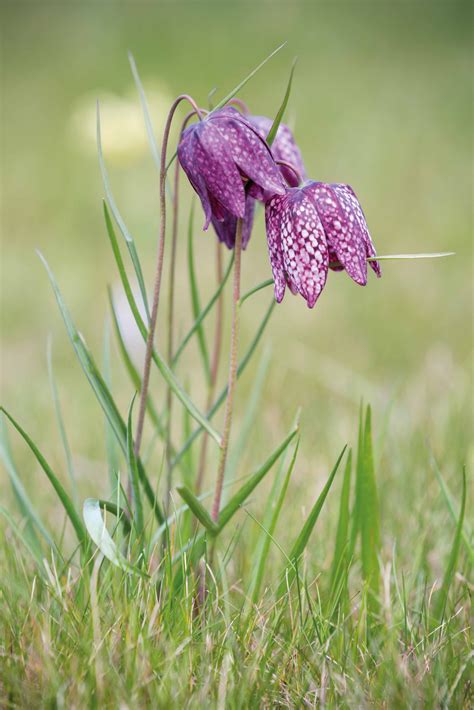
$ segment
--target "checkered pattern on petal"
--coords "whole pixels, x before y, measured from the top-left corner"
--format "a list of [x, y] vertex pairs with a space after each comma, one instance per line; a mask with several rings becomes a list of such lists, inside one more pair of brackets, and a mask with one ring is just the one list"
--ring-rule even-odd
[[[365, 244], [367, 257], [376, 257], [376, 252], [375, 247], [370, 236], [364, 213], [357, 197], [351, 186], [344, 184], [333, 184], [332, 186], [338, 195], [345, 195], [347, 200], [351, 205], [362, 232]], [[373, 262], [369, 262], [369, 264], [378, 277], [381, 277], [381, 268], [379, 262], [375, 261]]]
[[358, 219], [346, 194], [341, 192], [337, 193], [333, 186], [324, 183], [312, 182], [303, 188], [304, 192], [313, 200], [323, 226], [329, 248], [353, 280], [360, 285], [365, 285], [367, 281], [366, 247], [364, 237]]
[[309, 308], [314, 306], [326, 283], [329, 259], [328, 249], [324, 229], [314, 204], [301, 189], [291, 189], [289, 193], [288, 203], [283, 215], [281, 225], [281, 238], [284, 263], [289, 282], [305, 299]]
[[279, 304], [282, 301], [286, 287], [286, 275], [283, 261], [282, 244], [281, 238], [282, 234], [282, 218], [285, 211], [287, 200], [287, 195], [280, 196], [278, 195], [270, 199], [265, 206], [266, 232], [269, 255], [274, 282], [274, 291], [276, 300]]

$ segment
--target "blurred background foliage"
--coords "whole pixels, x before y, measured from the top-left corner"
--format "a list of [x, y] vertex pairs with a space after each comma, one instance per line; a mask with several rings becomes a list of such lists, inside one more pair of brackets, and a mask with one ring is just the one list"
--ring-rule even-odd
[[[155, 259], [158, 212], [158, 182], [127, 57], [129, 49], [137, 62], [159, 138], [170, 102], [181, 92], [189, 92], [204, 106], [213, 86], [220, 98], [284, 39], [289, 44], [247, 85], [241, 95], [254, 113], [274, 115], [280, 104], [293, 57], [300, 57], [286, 120], [294, 129], [311, 178], [350, 183], [361, 200], [378, 253], [453, 250], [457, 256], [443, 260], [384, 263], [381, 281], [369, 274], [369, 285], [362, 290], [344, 274], [331, 273], [324, 293], [313, 312], [290, 293], [276, 310], [265, 341], [272, 349], [271, 365], [254, 435], [241, 463], [254, 454], [262, 460], [282, 436], [299, 405], [303, 407], [303, 442], [295, 486], [312, 497], [344, 442], [355, 442], [359, 400], [373, 402], [383, 509], [403, 490], [415, 527], [437, 508], [446, 516], [425, 448], [428, 441], [458, 492], [461, 465], [469, 455], [471, 403], [470, 359], [472, 354], [472, 102], [471, 5], [452, 2], [291, 2], [2, 2], [3, 67], [2, 82], [2, 401], [40, 444], [60, 472], [64, 468], [47, 381], [46, 340], [52, 334], [55, 367], [82, 491], [86, 495], [105, 495], [107, 487], [102, 416], [75, 360], [35, 248], [41, 249], [54, 271], [76, 321], [100, 362], [108, 309], [106, 284], [118, 281], [103, 222], [102, 188], [95, 147], [95, 100], [101, 100], [104, 151], [116, 200], [139, 249], [150, 285]], [[271, 276], [261, 211], [243, 263], [244, 289]], [[186, 228], [191, 191], [183, 186], [178, 279], [179, 331], [183, 333], [192, 320], [186, 269]], [[195, 218], [195, 246], [204, 303], [213, 283], [214, 235], [201, 233], [201, 212]], [[270, 298], [269, 290], [260, 293], [243, 311], [242, 352]], [[198, 349], [191, 350], [179, 373], [201, 401]], [[43, 480], [21, 445], [14, 450], [29, 488]], [[114, 391], [125, 408], [132, 391], [117, 357], [114, 366]], [[238, 387], [238, 411], [243, 412], [258, 362]], [[40, 485], [37, 499], [53, 503], [48, 487]], [[163, 384], [156, 378], [153, 393], [162, 402]], [[401, 526], [402, 541], [414, 528]]]

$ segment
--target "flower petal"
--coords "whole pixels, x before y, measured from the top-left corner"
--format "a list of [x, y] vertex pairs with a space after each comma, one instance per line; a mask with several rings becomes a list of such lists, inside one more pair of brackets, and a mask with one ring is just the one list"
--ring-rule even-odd
[[289, 280], [304, 298], [310, 308], [314, 306], [326, 283], [329, 260], [328, 249], [324, 229], [314, 204], [305, 194], [302, 190], [294, 189], [289, 191], [288, 205], [283, 214], [281, 226], [281, 236], [284, 262]]
[[[276, 161], [280, 160], [289, 163], [295, 167], [303, 179], [306, 177], [304, 164], [302, 158], [301, 153], [288, 126], [281, 123], [271, 147], [271, 150]], [[248, 119], [255, 127], [262, 138], [266, 138], [272, 126], [273, 122], [270, 118], [263, 116], [249, 116]], [[295, 187], [299, 184], [294, 172], [284, 166], [280, 166], [281, 171], [285, 179], [290, 186]]]
[[[235, 245], [237, 218], [229, 212], [224, 212], [223, 220], [212, 219], [212, 223], [216, 233], [220, 241], [226, 244], [229, 249], [233, 249]], [[250, 239], [254, 216], [255, 201], [251, 198], [247, 196], [246, 203], [245, 213], [242, 230], [242, 248], [245, 249]]]
[[367, 281], [367, 269], [365, 241], [358, 221], [346, 194], [342, 192], [336, 193], [335, 188], [324, 183], [312, 182], [303, 189], [313, 200], [324, 228], [329, 248], [336, 254], [337, 258], [352, 279], [360, 285], [365, 285]]
[[274, 289], [275, 297], [278, 303], [282, 302], [286, 287], [286, 280], [283, 259], [281, 239], [281, 224], [287, 200], [287, 195], [279, 196], [277, 195], [268, 201], [265, 208], [266, 230], [268, 247], [270, 260], [274, 281]]
[[[347, 195], [347, 199], [351, 204], [362, 232], [366, 248], [366, 257], [372, 257], [376, 256], [376, 251], [370, 235], [362, 208], [356, 195], [351, 186], [343, 184], [335, 184], [333, 186], [337, 193], [339, 192]], [[375, 261], [376, 262], [369, 262], [369, 264], [378, 277], [381, 278], [381, 268], [379, 262]]]

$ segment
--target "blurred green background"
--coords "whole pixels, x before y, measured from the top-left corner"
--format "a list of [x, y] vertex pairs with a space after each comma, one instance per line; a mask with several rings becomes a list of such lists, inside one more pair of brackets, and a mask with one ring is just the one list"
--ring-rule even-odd
[[[296, 485], [305, 493], [319, 485], [344, 442], [355, 440], [360, 398], [373, 403], [384, 505], [403, 487], [409, 512], [428, 516], [426, 505], [439, 496], [425, 449], [428, 441], [458, 490], [459, 468], [469, 455], [471, 403], [470, 361], [472, 353], [472, 200], [471, 5], [452, 2], [292, 2], [127, 2], [2, 2], [3, 77], [2, 84], [2, 400], [42, 447], [61, 472], [64, 468], [47, 379], [46, 340], [52, 335], [55, 368], [83, 493], [102, 496], [107, 488], [102, 416], [74, 359], [44, 271], [34, 250], [40, 248], [53, 269], [77, 323], [100, 362], [107, 309], [106, 284], [118, 281], [103, 222], [101, 200], [103, 192], [95, 148], [95, 99], [101, 100], [104, 150], [115, 198], [140, 251], [148, 284], [152, 281], [158, 219], [158, 182], [127, 57], [132, 50], [146, 91], [159, 137], [170, 102], [181, 92], [189, 92], [204, 106], [213, 86], [222, 97], [283, 40], [289, 43], [240, 94], [254, 113], [273, 116], [280, 105], [293, 56], [299, 60], [286, 120], [294, 129], [311, 178], [351, 183], [362, 202], [378, 253], [454, 250], [457, 256], [443, 260], [384, 263], [381, 281], [369, 274], [369, 286], [360, 289], [344, 274], [331, 273], [324, 294], [313, 311], [288, 293], [274, 315], [264, 342], [273, 349], [271, 364], [253, 438], [243, 458], [255, 454], [260, 461], [274, 447], [301, 404], [304, 436]], [[261, 213], [243, 263], [244, 289], [271, 276]], [[192, 322], [185, 262], [185, 229], [191, 192], [187, 185], [183, 189], [178, 280], [180, 333]], [[195, 220], [195, 244], [204, 302], [213, 280], [214, 236], [200, 233], [201, 214]], [[53, 498], [28, 454], [15, 437], [15, 453], [23, 474], [45, 505]], [[266, 290], [243, 313], [242, 351], [250, 338], [271, 296]], [[199, 360], [194, 349], [179, 373], [201, 400]], [[114, 389], [125, 410], [132, 391], [117, 357], [114, 363]], [[254, 371], [246, 373], [239, 390], [237, 411], [242, 412], [251, 390]], [[155, 397], [162, 401], [162, 384], [155, 380]]]

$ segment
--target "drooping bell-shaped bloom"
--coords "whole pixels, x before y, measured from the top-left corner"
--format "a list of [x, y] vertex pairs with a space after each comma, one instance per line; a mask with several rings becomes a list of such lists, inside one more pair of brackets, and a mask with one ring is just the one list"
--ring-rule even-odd
[[[276, 301], [282, 301], [287, 283], [293, 293], [300, 293], [312, 309], [326, 282], [329, 265], [336, 270], [345, 269], [352, 279], [361, 285], [365, 285], [367, 281], [367, 258], [376, 255], [362, 210], [353, 190], [348, 185], [336, 184], [332, 185], [316, 182], [307, 182], [300, 188], [289, 188], [284, 196], [273, 196], [266, 204], [266, 217], [267, 239], [274, 281]], [[370, 262], [377, 276], [381, 275], [378, 262]]]
[[[213, 217], [211, 221], [220, 242], [224, 243], [229, 249], [233, 249], [235, 246], [237, 219], [234, 215], [226, 211], [224, 218], [220, 221]], [[242, 248], [245, 249], [249, 241], [253, 224], [255, 208], [255, 200], [249, 196], [247, 196], [242, 228]]]
[[304, 190], [299, 188], [289, 188], [284, 196], [276, 195], [266, 203], [266, 226], [268, 247], [274, 282], [275, 297], [278, 302], [282, 302], [287, 283], [292, 292], [301, 294], [311, 309], [325, 286], [328, 270], [329, 256], [325, 233], [314, 203]]
[[284, 194], [285, 188], [280, 171], [275, 162], [269, 147], [253, 125], [235, 108], [228, 106], [210, 113], [202, 120], [188, 127], [183, 133], [178, 146], [178, 158], [183, 169], [200, 198], [205, 214], [205, 230], [212, 219], [223, 222], [229, 219], [229, 214], [237, 218], [244, 218], [246, 211], [245, 181], [250, 180], [263, 191], [273, 194]]
[[[355, 193], [349, 185], [341, 184], [327, 184], [319, 182], [310, 182], [304, 188], [308, 195], [313, 199], [325, 232], [329, 250], [330, 268], [337, 270], [345, 270], [356, 283], [364, 286], [367, 282], [367, 258], [376, 256], [376, 251], [370, 236], [364, 214]], [[379, 262], [369, 262], [377, 277], [382, 276]]]
[[[281, 123], [271, 146], [271, 150], [276, 161], [282, 161], [291, 164], [296, 170], [303, 180], [306, 178], [305, 169], [302, 157], [291, 130], [287, 125]], [[273, 122], [270, 118], [263, 116], [258, 116], [248, 115], [247, 118], [255, 127], [262, 138], [266, 138], [271, 129]], [[292, 187], [298, 187], [298, 179], [296, 175], [292, 170], [285, 166], [281, 166], [280, 169], [287, 183]]]

